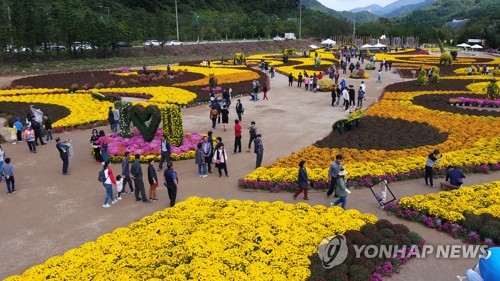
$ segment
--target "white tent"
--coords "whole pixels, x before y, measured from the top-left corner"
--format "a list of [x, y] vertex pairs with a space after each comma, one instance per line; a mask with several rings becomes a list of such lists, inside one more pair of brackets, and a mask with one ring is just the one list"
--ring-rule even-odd
[[372, 48], [375, 47], [369, 44], [364, 44], [366, 45], [362, 45], [360, 48], [364, 49], [368, 48]]
[[318, 49], [321, 48], [315, 45], [310, 45], [308, 46], [312, 49]]
[[386, 45], [379, 43], [378, 43], [372, 47], [377, 48], [381, 48], [388, 47]]
[[465, 43], [463, 43], [461, 44], [455, 45], [458, 47], [468, 48], [472, 46]]
[[321, 44], [326, 45], [335, 45], [336, 43], [336, 41], [329, 39], [327, 39], [323, 41], [322, 40]]
[[477, 44], [476, 44], [472, 46], [470, 46], [470, 48], [475, 49], [482, 49], [483, 47]]

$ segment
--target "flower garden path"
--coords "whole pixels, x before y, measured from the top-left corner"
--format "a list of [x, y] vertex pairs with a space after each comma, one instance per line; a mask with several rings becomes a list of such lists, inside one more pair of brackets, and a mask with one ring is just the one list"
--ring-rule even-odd
[[[13, 158], [13, 163], [16, 169], [16, 183], [18, 190], [15, 195], [8, 197], [3, 191], [0, 196], [0, 258], [3, 262], [0, 266], [0, 278], [21, 273], [29, 267], [43, 262], [52, 256], [62, 254], [69, 249], [77, 247], [119, 227], [125, 226], [167, 206], [167, 194], [165, 189], [159, 188], [159, 201], [148, 205], [135, 202], [133, 195], [124, 195], [124, 199], [108, 210], [101, 207], [105, 192], [102, 186], [96, 179], [100, 166], [93, 161], [89, 154], [89, 144], [90, 130], [82, 131], [77, 130], [60, 134], [63, 139], [72, 138], [76, 154], [70, 161], [70, 176], [60, 175], [61, 162], [54, 143], [39, 147], [38, 154], [29, 154], [26, 144], [4, 145], [7, 155]], [[251, 121], [255, 121], [264, 143], [265, 150], [263, 163], [268, 164], [322, 138], [330, 132], [333, 122], [346, 116], [345, 112], [339, 108], [330, 106], [330, 93], [314, 93], [288, 86], [287, 78], [278, 73], [272, 80], [269, 101], [250, 102], [248, 97], [242, 97], [245, 113], [242, 127], [246, 129]], [[198, 178], [194, 160], [187, 160], [174, 163], [180, 178], [179, 201], [191, 196], [262, 201], [277, 201], [293, 202], [290, 192], [274, 193], [255, 191], [245, 191], [237, 188], [237, 180], [252, 171], [255, 166], [255, 153], [228, 154], [229, 178], [219, 178], [215, 173], [204, 179]], [[476, 262], [469, 260], [435, 260], [427, 258], [423, 260], [414, 260], [391, 280], [456, 280], [456, 275], [461, 275]], [[388, 218], [393, 222], [403, 223], [418, 233], [431, 244], [446, 243], [460, 243], [446, 234], [388, 215], [377, 207], [369, 189], [354, 190], [349, 198], [348, 207], [375, 214], [380, 218]], [[185, 132], [205, 133], [211, 128], [206, 105], [183, 109]], [[403, 81], [399, 76], [384, 71], [383, 84], [375, 84], [376, 74], [370, 70], [371, 79], [366, 80], [368, 104], [372, 104], [388, 84]], [[438, 191], [424, 187], [421, 179], [390, 184], [397, 197]], [[222, 137], [229, 153], [233, 147], [233, 132], [232, 123], [225, 133], [219, 125], [214, 134]], [[500, 179], [500, 172], [484, 175], [468, 175], [467, 185]], [[324, 192], [312, 192], [308, 203], [328, 205], [330, 201], [324, 198]], [[247, 131], [243, 130], [243, 152], [248, 144]], [[346, 79], [348, 83], [358, 87], [361, 81]], [[111, 165], [115, 171], [120, 171], [119, 165]], [[234, 120], [235, 114], [232, 108], [230, 120]]]

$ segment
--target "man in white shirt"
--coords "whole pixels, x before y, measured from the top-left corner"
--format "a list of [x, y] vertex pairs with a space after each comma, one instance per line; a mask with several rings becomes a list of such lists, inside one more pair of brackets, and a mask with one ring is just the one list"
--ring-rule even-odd
[[344, 88], [342, 92], [343, 97], [344, 101], [344, 106], [347, 113], [349, 106], [349, 94], [347, 88]]

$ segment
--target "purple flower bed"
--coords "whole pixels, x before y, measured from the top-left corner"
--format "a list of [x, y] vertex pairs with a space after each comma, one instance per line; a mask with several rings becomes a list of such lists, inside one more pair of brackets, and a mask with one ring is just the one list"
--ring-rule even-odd
[[500, 107], [500, 100], [492, 100], [477, 98], [476, 98], [456, 97], [458, 98], [451, 98], [449, 101], [450, 104], [456, 104], [473, 106], [486, 107]]
[[[137, 153], [144, 155], [159, 155], [161, 148], [161, 137], [163, 133], [161, 129], [158, 129], [152, 142], [145, 142], [137, 129], [133, 129], [134, 136], [131, 138], [124, 138], [115, 133], [105, 137], [108, 141], [108, 154], [116, 156], [124, 156], [125, 152], [128, 151], [133, 155]], [[170, 146], [172, 154], [180, 154], [195, 150], [198, 143], [202, 141], [203, 137], [197, 133], [185, 134], [182, 145], [178, 147], [172, 145]]]
[[489, 247], [495, 246], [495, 242], [489, 238], [483, 238], [475, 231], [470, 230], [460, 224], [456, 223], [452, 223], [444, 220], [440, 218], [434, 217], [416, 210], [402, 208], [396, 203], [391, 203], [386, 205], [384, 209], [389, 212], [401, 218], [421, 223], [425, 225], [430, 228], [434, 228], [440, 231], [446, 232], [455, 239], [461, 239], [463, 242], [471, 244], [479, 244], [486, 245]]

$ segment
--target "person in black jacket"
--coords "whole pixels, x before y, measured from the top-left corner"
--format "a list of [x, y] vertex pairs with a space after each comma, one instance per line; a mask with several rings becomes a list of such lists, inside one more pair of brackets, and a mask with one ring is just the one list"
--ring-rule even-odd
[[123, 187], [122, 192], [126, 194], [128, 193], [126, 190], [126, 184], [128, 183], [130, 189], [133, 194], [134, 190], [134, 186], [133, 188], [130, 172], [129, 158], [130, 152], [128, 151], [126, 151], [124, 155], [124, 157], [122, 161], [122, 169], [123, 183]]
[[48, 115], [44, 115], [43, 117], [44, 121], [44, 124], [46, 132], [46, 142], [53, 142], [53, 137], [51, 132], [52, 128], [52, 122]]
[[[134, 179], [136, 201], [141, 201], [141, 200], [145, 203], [150, 203], [151, 201], [147, 199], [145, 191], [143, 179], [143, 175], [140, 160], [140, 154], [135, 154], [135, 160], [133, 164], [131, 166], [131, 171], [130, 171], [133, 181]], [[141, 197], [139, 197], [139, 192], [141, 195]]]
[[36, 121], [35, 116], [32, 116], [31, 119], [31, 126], [33, 129], [35, 133], [35, 145], [38, 146], [38, 140], [40, 140], [40, 144], [43, 145], [47, 144], [43, 141], [42, 134], [42, 125]]
[[112, 109], [112, 107], [109, 107], [108, 116], [108, 120], [110, 124], [111, 131], [114, 132], [115, 125], [114, 124], [115, 120], [114, 122], [114, 115]]
[[151, 159], [148, 166], [148, 181], [150, 185], [149, 194], [149, 199], [155, 201], [157, 201], [156, 193], [156, 189], [158, 186], [158, 180], [156, 172], [153, 163], [154, 165], [154, 159]]
[[292, 87], [293, 85], [293, 76], [291, 72], [288, 77], [289, 86]]
[[349, 106], [353, 107], [354, 106], [356, 105], [355, 100], [355, 95], [356, 93], [354, 88], [353, 85], [349, 85], [348, 91], [349, 95]]
[[98, 133], [97, 129], [93, 129], [92, 132], [91, 139], [90, 137], [90, 142], [92, 146], [94, 152], [94, 156], [96, 160], [96, 162], [100, 163], [103, 162], [101, 155], [100, 147], [99, 144], [96, 143], [100, 137]]
[[238, 116], [238, 119], [241, 123], [242, 119], [242, 115], [244, 114], [244, 109], [243, 107], [240, 99], [237, 100], [236, 108], [236, 112]]
[[298, 188], [294, 195], [293, 194], [293, 199], [296, 200], [298, 195], [303, 191], [304, 193], [304, 200], [309, 200], [308, 195], [307, 197], [308, 186], [310, 183], [308, 179], [307, 171], [305, 167], [305, 162], [303, 159], [299, 164], [298, 184]]

